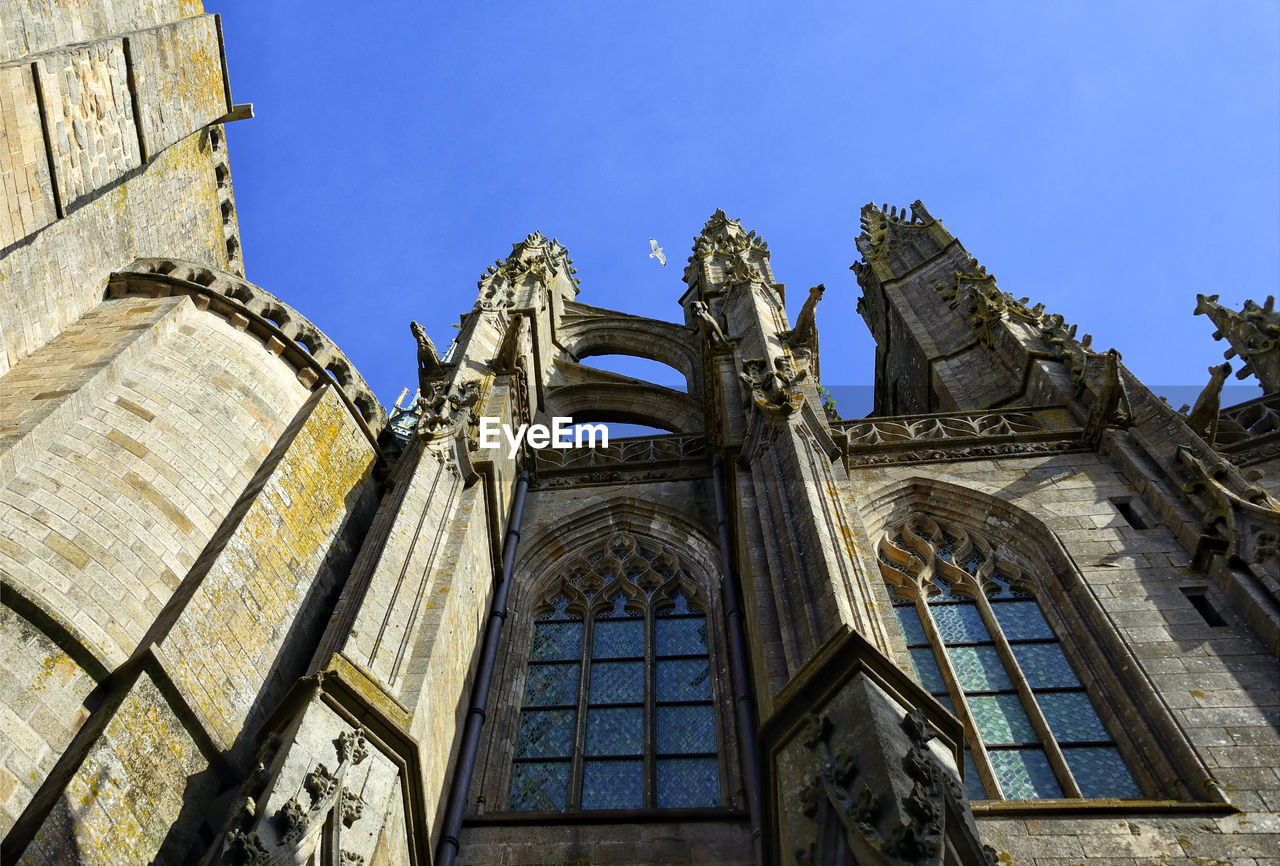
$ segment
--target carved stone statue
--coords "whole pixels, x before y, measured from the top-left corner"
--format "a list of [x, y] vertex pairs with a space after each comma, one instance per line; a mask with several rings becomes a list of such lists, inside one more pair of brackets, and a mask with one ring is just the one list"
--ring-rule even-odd
[[1187, 422], [1192, 430], [1209, 444], [1213, 444], [1217, 434], [1220, 406], [1220, 398], [1223, 385], [1232, 368], [1228, 362], [1221, 365], [1208, 367], [1211, 379], [1196, 401]]
[[693, 301], [691, 307], [705, 327], [705, 331], [713, 348], [721, 349], [731, 347], [728, 339], [720, 325], [711, 313], [707, 304], [701, 300]]
[[444, 369], [434, 345], [422, 326], [413, 320], [410, 325], [411, 331], [417, 342], [417, 350], [419, 389], [424, 396], [431, 391], [429, 383], [440, 379], [444, 373]]
[[818, 335], [815, 316], [816, 306], [825, 291], [825, 284], [820, 284], [811, 288], [808, 296], [797, 318], [796, 324], [788, 339], [788, 344], [794, 348], [802, 347], [816, 350]]
[[766, 358], [746, 359], [738, 376], [744, 387], [744, 395], [747, 407], [753, 404], [768, 414], [788, 415], [800, 408], [805, 398], [800, 385], [808, 376], [807, 371], [799, 369], [790, 357], [784, 356], [774, 359], [772, 370]]
[[1113, 348], [1106, 351], [1103, 379], [1085, 426], [1085, 438], [1091, 442], [1097, 442], [1105, 428], [1113, 426], [1126, 426], [1131, 423], [1133, 415], [1129, 399], [1120, 372], [1121, 354]]

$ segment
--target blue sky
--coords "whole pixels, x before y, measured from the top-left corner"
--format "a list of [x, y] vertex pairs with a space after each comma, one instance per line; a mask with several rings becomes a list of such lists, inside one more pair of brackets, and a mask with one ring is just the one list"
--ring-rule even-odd
[[[1015, 296], [1028, 296], [1094, 335], [1095, 348], [1118, 347], [1129, 367], [1151, 384], [1201, 387], [1223, 350], [1206, 318], [1192, 316], [1197, 291], [1234, 305], [1275, 292], [1280, 284], [1280, 5], [1271, 0], [1217, 2], [717, 3], [374, 4], [210, 2], [206, 9], [222, 14], [234, 100], [254, 103], [257, 118], [227, 126], [247, 277], [297, 307], [338, 342], [387, 405], [415, 378], [410, 319], [420, 320], [437, 343], [447, 344], [459, 315], [471, 309], [481, 271], [535, 228], [564, 242], [576, 262], [583, 302], [671, 320], [680, 319], [681, 272], [694, 236], [717, 206], [769, 240], [776, 277], [788, 285], [792, 319], [810, 284], [827, 283], [818, 318], [825, 384], [864, 385], [872, 380], [874, 346], [854, 307], [859, 292], [851, 272], [860, 206], [870, 200], [905, 206], [918, 197]], [[672, 260], [665, 271], [646, 256], [652, 235]], [[645, 375], [648, 366], [593, 359], [599, 366]], [[846, 417], [868, 411], [849, 400]]]

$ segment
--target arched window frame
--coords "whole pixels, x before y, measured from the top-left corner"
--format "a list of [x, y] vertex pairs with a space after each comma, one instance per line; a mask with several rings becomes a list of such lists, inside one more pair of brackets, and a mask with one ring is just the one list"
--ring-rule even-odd
[[[665, 811], [652, 796], [655, 754], [651, 749], [656, 718], [652, 679], [654, 618], [681, 593], [705, 618], [720, 802], [707, 810], [741, 809], [741, 782], [732, 717], [732, 700], [722, 613], [710, 563], [714, 549], [691, 527], [654, 524], [652, 514], [646, 515], [651, 533], [626, 525], [627, 506], [615, 504], [611, 507], [610, 534], [602, 541], [597, 514], [577, 517], [555, 542], [533, 537], [526, 541], [537, 553], [517, 565], [517, 579], [490, 703], [486, 737], [473, 780], [474, 797], [468, 814], [534, 816], [539, 812], [510, 809], [508, 805], [533, 634], [537, 620], [553, 609], [556, 599], [563, 594], [569, 601], [564, 612], [582, 617], [584, 654], [589, 654], [592, 618], [608, 610], [615, 588], [627, 594], [626, 608], [645, 617], [648, 686], [646, 692], [645, 804], [633, 811]], [[641, 549], [655, 554], [674, 575], [664, 586], [648, 586], [653, 598], [605, 579], [605, 573], [620, 574]], [[566, 814], [590, 819], [608, 811], [579, 808], [583, 774], [583, 752], [588, 669], [584, 663], [580, 671], [571, 786]]]
[[[1086, 696], [1089, 708], [1098, 714], [1099, 722], [1108, 714], [1086, 687], [1074, 665], [1063, 655], [1069, 674], [1054, 685], [1032, 684], [1015, 649], [1039, 644], [1062, 649], [1060, 637], [1049, 624], [1030, 569], [996, 549], [986, 538], [960, 524], [917, 513], [890, 526], [878, 543], [879, 566], [896, 610], [912, 609], [925, 639], [912, 641], [906, 633], [912, 630], [909, 620], [900, 619], [909, 651], [928, 651], [947, 693], [943, 701], [959, 717], [966, 731], [966, 786], [971, 799], [1019, 799], [1007, 796], [990, 754], [1042, 748], [1062, 797], [1080, 800], [1087, 797], [1067, 758], [1067, 751], [1106, 748], [1124, 756], [1111, 730], [1094, 740], [1064, 743], [1055, 734], [1037, 695], [1080, 693]], [[981, 734], [973, 700], [993, 699], [1016, 694], [1018, 707], [1025, 713], [1036, 740], [987, 744]], [[988, 690], [965, 688], [950, 650], [972, 646], [974, 653], [988, 645], [993, 647], [1011, 687]], [[946, 639], [938, 623], [939, 607], [972, 607], [977, 611], [986, 636], [970, 642]], [[1045, 627], [1042, 631], [1009, 639], [995, 606], [1020, 601], [1034, 603]], [[1117, 784], [1132, 783], [1125, 796], [1137, 800], [1144, 796], [1140, 783], [1128, 761], [1123, 761], [1124, 777]], [[919, 676], [923, 674], [919, 662], [913, 658]]]

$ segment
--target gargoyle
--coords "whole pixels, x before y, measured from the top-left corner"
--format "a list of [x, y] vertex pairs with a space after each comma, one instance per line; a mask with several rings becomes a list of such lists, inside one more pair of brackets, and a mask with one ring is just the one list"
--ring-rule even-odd
[[713, 348], [719, 349], [729, 348], [730, 343], [722, 328], [711, 313], [707, 304], [702, 301], [693, 301], [691, 306], [693, 311], [705, 326], [705, 330]]
[[1120, 371], [1120, 353], [1113, 348], [1106, 351], [1103, 379], [1093, 406], [1086, 421], [1085, 434], [1087, 440], [1096, 443], [1100, 438], [1105, 428], [1111, 426], [1125, 427], [1131, 423], [1133, 415], [1129, 400]]
[[1193, 431], [1211, 445], [1216, 438], [1219, 416], [1221, 391], [1225, 381], [1233, 368], [1228, 362], [1221, 365], [1208, 367], [1211, 376], [1210, 380], [1196, 401], [1187, 422]]
[[422, 326], [415, 321], [411, 321], [410, 329], [417, 343], [417, 351], [419, 386], [420, 392], [425, 395], [431, 391], [427, 383], [438, 380], [444, 375], [444, 367], [440, 360], [436, 348]]
[[803, 348], [816, 349], [818, 336], [815, 314], [817, 304], [825, 291], [825, 284], [820, 284], [809, 289], [809, 296], [806, 300], [798, 316], [797, 321], [787, 340], [789, 346], [793, 348]]

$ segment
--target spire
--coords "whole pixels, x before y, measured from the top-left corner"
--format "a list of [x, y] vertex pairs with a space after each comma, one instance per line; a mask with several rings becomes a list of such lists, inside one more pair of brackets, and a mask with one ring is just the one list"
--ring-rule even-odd
[[505, 260], [499, 259], [483, 273], [477, 283], [480, 294], [477, 300], [477, 308], [489, 310], [502, 309], [512, 305], [518, 291], [536, 282], [546, 286], [559, 274], [566, 274], [573, 287], [574, 296], [581, 288], [566, 248], [554, 238], [548, 240], [540, 231], [535, 231], [519, 242], [513, 244], [512, 251]]
[[869, 267], [883, 280], [935, 253], [954, 239], [931, 215], [920, 201], [916, 200], [907, 208], [869, 203], [863, 206], [860, 213], [861, 233], [854, 243], [864, 260], [850, 267], [861, 280]]
[[705, 224], [701, 232], [694, 240], [689, 263], [684, 272], [684, 281], [691, 287], [701, 282], [705, 285], [725, 284], [729, 286], [752, 282], [763, 282], [781, 293], [781, 285], [773, 283], [768, 244], [754, 230], [745, 231], [738, 220], [729, 218], [722, 209], [717, 209]]

